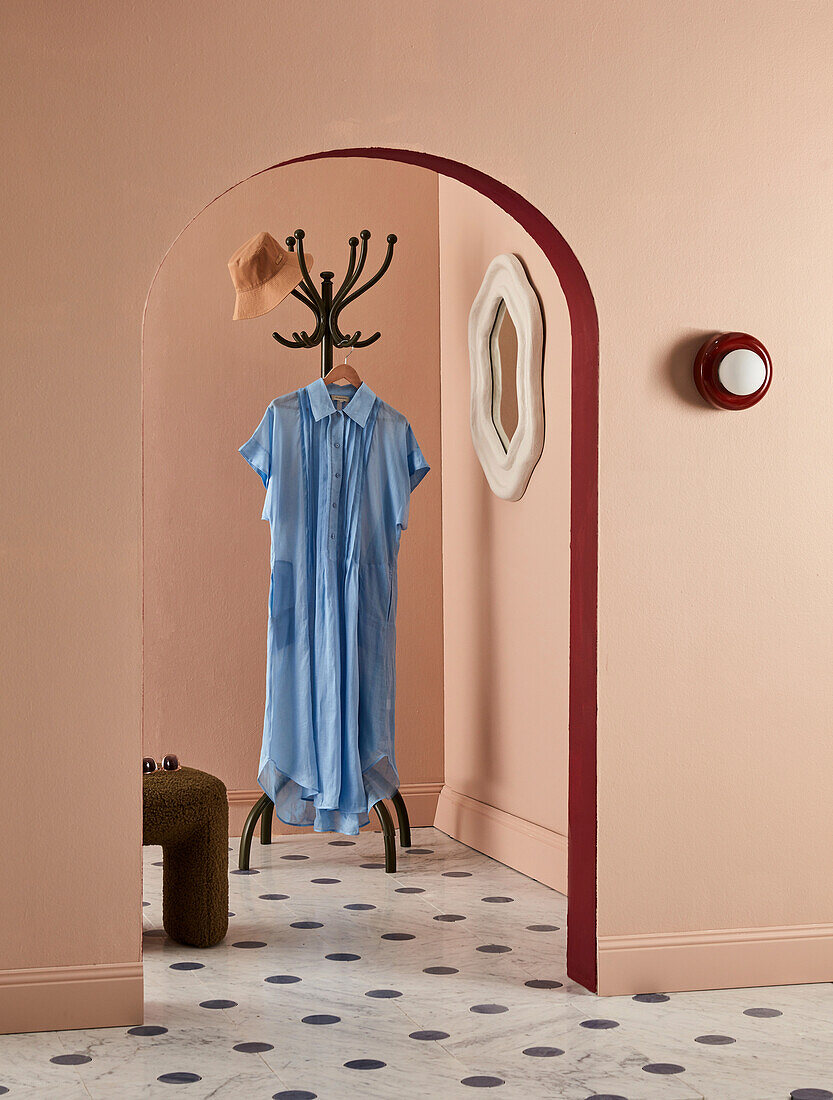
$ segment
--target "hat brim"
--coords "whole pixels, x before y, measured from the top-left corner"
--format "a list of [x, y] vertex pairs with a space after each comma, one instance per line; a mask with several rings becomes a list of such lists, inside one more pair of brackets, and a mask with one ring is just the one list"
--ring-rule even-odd
[[[237, 290], [233, 320], [252, 319], [262, 316], [269, 312], [294, 290], [303, 279], [297, 255], [291, 254], [278, 272], [268, 280], [256, 287], [245, 290]], [[308, 271], [312, 266], [313, 257], [305, 252], [304, 256]]]

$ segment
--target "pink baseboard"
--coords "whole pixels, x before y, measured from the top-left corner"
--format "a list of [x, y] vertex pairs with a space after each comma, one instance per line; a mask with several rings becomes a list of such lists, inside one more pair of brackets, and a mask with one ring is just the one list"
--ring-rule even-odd
[[[416, 827], [433, 825], [438, 798], [442, 787], [442, 782], [432, 782], [403, 784], [400, 789], [407, 806], [411, 825]], [[263, 792], [259, 788], [248, 790], [228, 790], [229, 812], [229, 836], [239, 837], [248, 814]], [[309, 834], [309, 829], [286, 825], [275, 818], [273, 822], [273, 835], [280, 835], [296, 833]], [[374, 815], [368, 828], [372, 830], [378, 830], [378, 824]], [[256, 844], [258, 834], [254, 837]]]
[[143, 974], [141, 962], [131, 963], [20, 969], [0, 972], [0, 1034], [12, 1033], [137, 1025], [143, 1023]]
[[631, 995], [641, 993], [829, 982], [833, 976], [833, 924], [806, 925], [599, 937], [598, 978], [600, 995]]
[[567, 890], [567, 838], [561, 834], [526, 821], [518, 817], [453, 790], [445, 784], [440, 795], [434, 822], [437, 828], [465, 844], [565, 894]]

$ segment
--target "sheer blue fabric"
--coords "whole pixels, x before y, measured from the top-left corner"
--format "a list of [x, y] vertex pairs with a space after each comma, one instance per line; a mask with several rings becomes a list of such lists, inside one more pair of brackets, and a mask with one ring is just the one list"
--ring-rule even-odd
[[397, 602], [397, 562], [401, 533], [408, 525], [410, 493], [429, 470], [406, 417], [379, 399], [368, 386], [328, 385], [320, 378], [308, 386], [274, 400], [240, 453], [260, 476], [266, 489], [262, 515], [271, 528], [271, 574], [268, 608], [266, 705], [258, 780], [283, 822], [355, 835], [376, 802], [393, 794], [399, 785], [394, 746], [395, 674], [395, 622]]

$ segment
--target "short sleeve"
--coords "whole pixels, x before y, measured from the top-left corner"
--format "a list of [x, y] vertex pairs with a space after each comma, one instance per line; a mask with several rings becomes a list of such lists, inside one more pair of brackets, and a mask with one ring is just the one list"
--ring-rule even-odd
[[272, 435], [274, 412], [271, 404], [267, 409], [260, 423], [248, 441], [239, 448], [239, 452], [259, 475], [264, 485], [267, 486], [271, 471], [272, 461]]
[[411, 492], [428, 472], [430, 468], [421, 451], [412, 429], [409, 423], [407, 430], [406, 442], [407, 462], [409, 481], [409, 488]]
[[402, 473], [402, 486], [399, 497], [400, 503], [398, 526], [404, 530], [408, 527], [410, 496], [413, 490], [427, 473], [430, 468], [421, 451], [410, 424], [409, 423], [405, 434], [404, 463], [400, 458]]

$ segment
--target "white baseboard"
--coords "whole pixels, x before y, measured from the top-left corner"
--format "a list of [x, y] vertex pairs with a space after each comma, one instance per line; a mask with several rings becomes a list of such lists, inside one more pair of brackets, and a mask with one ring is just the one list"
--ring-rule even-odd
[[0, 971], [0, 1034], [137, 1025], [143, 1023], [143, 971], [141, 962], [118, 964], [98, 964]]
[[567, 890], [567, 838], [561, 834], [538, 825], [460, 793], [444, 784], [438, 803], [434, 822], [437, 828], [465, 844], [565, 894]]
[[806, 925], [599, 937], [598, 972], [600, 995], [614, 995], [824, 982], [833, 980], [833, 924]]
[[[442, 788], [442, 782], [412, 783], [402, 784], [400, 789], [407, 806], [410, 822], [413, 827], [433, 826], [437, 802]], [[259, 788], [251, 790], [228, 790], [229, 812], [229, 835], [235, 837], [240, 836], [248, 813], [264, 792]], [[310, 833], [309, 828], [300, 828], [287, 825], [275, 818], [273, 818], [273, 835], [280, 835], [296, 833]], [[373, 814], [368, 829], [378, 830], [378, 823]]]

